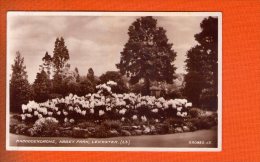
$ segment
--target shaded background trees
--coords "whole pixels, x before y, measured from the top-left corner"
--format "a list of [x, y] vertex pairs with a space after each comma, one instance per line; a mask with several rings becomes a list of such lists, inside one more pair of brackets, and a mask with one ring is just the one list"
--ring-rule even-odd
[[218, 19], [213, 17], [208, 17], [201, 22], [200, 26], [202, 30], [201, 32], [195, 35], [195, 39], [199, 44], [193, 47], [187, 52], [186, 69], [188, 73], [185, 77], [185, 82], [184, 95], [190, 100], [197, 106], [200, 106], [213, 109], [216, 109], [218, 100], [217, 96], [218, 92]]
[[174, 73], [176, 68], [174, 67], [173, 62], [176, 56], [176, 52], [172, 48], [172, 44], [168, 43], [168, 39], [166, 35], [166, 31], [161, 27], [157, 27], [157, 20], [150, 16], [138, 18], [129, 28], [128, 31], [129, 39], [121, 53], [121, 58], [120, 63], [116, 65], [120, 71], [122, 75], [125, 75], [130, 78], [130, 83], [134, 84], [138, 83], [142, 78], [144, 81], [144, 86], [142, 90], [142, 94], [146, 95], [150, 95], [150, 86], [152, 81], [165, 81], [168, 83], [172, 83]]

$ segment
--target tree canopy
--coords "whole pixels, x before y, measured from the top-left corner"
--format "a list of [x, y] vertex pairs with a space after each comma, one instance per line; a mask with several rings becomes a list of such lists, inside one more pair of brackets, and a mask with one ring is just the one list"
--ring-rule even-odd
[[42, 59], [43, 63], [44, 64], [40, 65], [42, 71], [43, 69], [47, 74], [49, 79], [50, 77], [52, 65], [52, 57], [47, 53], [49, 52], [46, 52], [44, 57]]
[[87, 77], [90, 81], [95, 82], [95, 77], [94, 70], [91, 68], [88, 69]]
[[26, 66], [24, 64], [24, 59], [21, 55], [19, 51], [18, 51], [15, 58], [14, 63], [12, 66], [12, 71], [10, 83], [10, 110], [13, 112], [20, 112], [21, 110], [21, 106], [22, 104], [26, 104], [28, 102], [32, 95], [32, 90], [27, 78]]
[[200, 25], [202, 31], [195, 35], [195, 40], [199, 43], [193, 47], [187, 52], [186, 69], [188, 73], [185, 77], [185, 87], [184, 92], [186, 97], [194, 103], [194, 105], [206, 107], [211, 108], [217, 108], [218, 81], [218, 19], [213, 17], [208, 17], [203, 20]]
[[169, 43], [166, 34], [166, 30], [161, 27], [157, 27], [157, 20], [150, 16], [138, 18], [129, 28], [128, 31], [129, 39], [121, 53], [121, 58], [120, 63], [116, 65], [122, 74], [130, 78], [130, 82], [134, 84], [139, 82], [142, 78], [145, 83], [144, 94], [149, 94], [150, 82], [153, 81], [165, 81], [170, 84], [174, 78], [173, 75], [175, 72], [176, 67], [174, 67], [173, 62], [176, 56], [176, 52], [172, 48], [173, 44]]
[[64, 73], [70, 65], [68, 64], [67, 63], [67, 62], [69, 59], [70, 58], [68, 50], [65, 44], [64, 38], [62, 36], [61, 38], [57, 38], [55, 42], [53, 54], [52, 61], [54, 69], [53, 82], [53, 90], [56, 94], [57, 93], [65, 95], [66, 94], [66, 90], [65, 90], [63, 85], [64, 81], [63, 78], [64, 78], [62, 73]]
[[57, 73], [61, 72], [61, 70], [65, 67], [66, 63], [69, 59], [70, 58], [69, 53], [69, 52], [66, 45], [65, 44], [64, 38], [62, 36], [61, 38], [57, 38], [55, 42], [55, 46], [54, 48], [52, 62], [53, 60], [53, 65], [55, 69], [55, 70]]
[[49, 79], [48, 75], [43, 69], [41, 72], [37, 73], [36, 78], [33, 85], [34, 92], [35, 96], [34, 97], [35, 101], [40, 102], [46, 102], [44, 101], [48, 100], [50, 91], [51, 89], [51, 83]]

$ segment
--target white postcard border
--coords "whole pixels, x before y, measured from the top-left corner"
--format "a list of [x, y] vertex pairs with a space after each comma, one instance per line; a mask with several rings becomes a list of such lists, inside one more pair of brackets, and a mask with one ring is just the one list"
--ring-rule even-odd
[[[220, 12], [158, 12], [97, 12], [87, 11], [77, 12], [71, 11], [63, 12], [56, 12], [50, 11], [46, 12], [30, 11], [8, 11], [7, 14], [7, 38], [6, 59], [6, 150], [11, 151], [130, 151], [137, 152], [135, 151], [150, 152], [217, 152], [222, 151], [222, 13]], [[10, 129], [9, 125], [10, 121], [9, 91], [10, 71], [11, 65], [9, 57], [10, 47], [9, 43], [9, 39], [10, 25], [8, 21], [12, 16], [180, 16], [214, 16], [218, 17], [218, 93], [218, 140], [218, 148], [176, 148], [154, 147], [51, 147], [36, 147], [30, 146], [26, 147], [20, 146], [10, 146], [10, 137], [9, 139]]]

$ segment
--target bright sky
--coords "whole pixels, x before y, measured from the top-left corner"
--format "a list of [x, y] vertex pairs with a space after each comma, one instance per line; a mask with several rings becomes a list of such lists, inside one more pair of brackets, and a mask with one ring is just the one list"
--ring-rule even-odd
[[[36, 74], [39, 70], [39, 65], [42, 64], [42, 58], [47, 50], [53, 56], [54, 43], [56, 38], [62, 36], [64, 37], [70, 56], [70, 63], [73, 70], [77, 66], [81, 75], [86, 75], [88, 68], [92, 67], [96, 75], [100, 75], [105, 72], [111, 70], [117, 70], [115, 64], [120, 62], [120, 53], [128, 39], [128, 27], [139, 17], [121, 16], [38, 16], [13, 16], [8, 20], [9, 26], [9, 31], [8, 40], [10, 59], [12, 65], [16, 51], [18, 51], [18, 49], [24, 58], [27, 69], [28, 77], [30, 83], [34, 82]], [[170, 16], [159, 17], [155, 17], [158, 21], [158, 25], [167, 30], [166, 34], [170, 43], [174, 43], [173, 48], [177, 53], [175, 64], [177, 68], [177, 73], [185, 73], [185, 65], [186, 53], [191, 47], [195, 45], [194, 34], [201, 32], [200, 23], [205, 17], [199, 16], [187, 16], [183, 17], [179, 16]]]

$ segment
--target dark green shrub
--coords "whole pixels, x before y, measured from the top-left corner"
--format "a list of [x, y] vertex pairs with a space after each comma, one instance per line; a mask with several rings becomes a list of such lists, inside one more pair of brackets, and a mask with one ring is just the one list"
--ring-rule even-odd
[[9, 128], [10, 126], [10, 132], [12, 133], [16, 133], [16, 126], [21, 123], [21, 119], [18, 118], [21, 118], [20, 115], [14, 115], [16, 116], [13, 115], [10, 119], [10, 123]]
[[124, 136], [131, 136], [131, 135], [130, 131], [125, 130], [121, 130], [121, 135]]
[[109, 130], [108, 132], [110, 137], [114, 137], [119, 136], [119, 132], [116, 130]]
[[206, 117], [202, 117], [191, 119], [190, 121], [196, 128], [201, 129], [209, 129], [214, 126], [218, 124], [217, 123], [214, 118], [215, 117], [209, 116], [204, 116]]
[[73, 131], [68, 129], [64, 130], [60, 130], [59, 133], [60, 131], [60, 136], [63, 137], [72, 137], [73, 135]]
[[30, 128], [32, 127], [23, 123], [22, 124], [18, 124], [12, 125], [10, 127], [10, 132], [12, 133], [24, 135], [28, 135], [28, 128], [29, 130]]
[[104, 125], [100, 125], [102, 126], [97, 126], [95, 130], [92, 134], [91, 136], [95, 138], [105, 138], [110, 137], [110, 134], [107, 129]]
[[87, 122], [81, 122], [76, 125], [80, 128], [81, 128], [85, 129], [91, 127], [95, 127], [95, 123], [86, 121]]
[[116, 120], [106, 120], [102, 123], [106, 129], [111, 130], [111, 129], [120, 130], [122, 125], [120, 121]]
[[160, 133], [163, 134], [165, 134], [169, 133], [169, 128], [170, 126], [165, 124], [164, 123], [161, 127]]
[[21, 121], [22, 119], [21, 120], [21, 115], [19, 114], [15, 114], [11, 116], [13, 117], [10, 118], [10, 121], [11, 119], [10, 124], [13, 118], [13, 120]]
[[57, 120], [56, 119], [51, 117], [46, 117], [48, 118], [43, 118], [39, 119], [34, 123], [33, 127], [28, 130], [31, 137], [32, 136], [56, 136], [56, 134], [58, 134], [59, 125]]
[[197, 128], [192, 122], [188, 121], [184, 124], [189, 128], [190, 128], [190, 131], [194, 131], [198, 129]]
[[88, 132], [86, 129], [82, 129], [78, 127], [74, 127], [72, 130], [72, 137], [79, 138], [87, 138], [89, 133]]
[[183, 98], [182, 92], [180, 90], [176, 89], [177, 90], [173, 90], [167, 94], [164, 95], [166, 99], [172, 99], [179, 98]]
[[190, 117], [192, 118], [196, 118], [200, 116], [203, 110], [202, 110], [198, 108], [191, 108], [189, 111]]
[[181, 126], [185, 123], [183, 118], [177, 117], [173, 118], [169, 118], [164, 121], [164, 123], [170, 126], [170, 125], [173, 126]]
[[136, 109], [138, 111], [138, 115], [141, 117], [142, 116], [146, 116], [147, 118], [151, 118], [152, 113], [151, 112], [150, 108], [147, 106], [141, 106]]
[[165, 134], [169, 133], [171, 125], [170, 127], [169, 123], [166, 124], [156, 124], [155, 127], [157, 133], [160, 134]]

